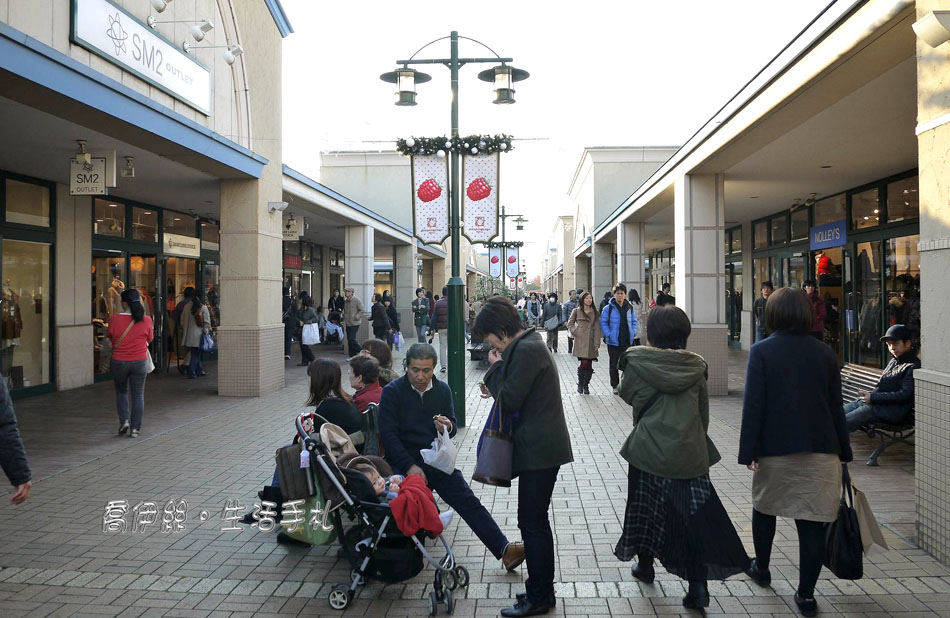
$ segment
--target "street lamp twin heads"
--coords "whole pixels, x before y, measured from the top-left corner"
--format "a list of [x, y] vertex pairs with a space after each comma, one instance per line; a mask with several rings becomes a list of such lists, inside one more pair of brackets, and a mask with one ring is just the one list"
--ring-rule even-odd
[[[495, 104], [510, 104], [515, 103], [513, 83], [529, 78], [529, 72], [509, 66], [503, 64], [478, 73], [478, 79], [494, 84]], [[431, 76], [411, 68], [404, 66], [393, 71], [382, 74], [380, 80], [397, 85], [395, 105], [400, 106], [416, 106], [416, 94], [415, 85], [431, 81]]]

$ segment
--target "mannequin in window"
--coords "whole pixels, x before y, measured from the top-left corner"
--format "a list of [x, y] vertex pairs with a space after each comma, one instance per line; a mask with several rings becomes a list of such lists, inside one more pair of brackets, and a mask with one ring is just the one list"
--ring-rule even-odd
[[13, 356], [15, 347], [20, 345], [20, 336], [23, 325], [22, 316], [19, 304], [19, 295], [13, 291], [10, 281], [6, 280], [4, 284], [0, 298], [0, 330], [2, 330], [2, 341], [0, 341], [0, 374], [8, 376], [13, 365]]
[[113, 279], [109, 288], [105, 291], [106, 304], [110, 318], [114, 315], [121, 313], [121, 294], [125, 289], [125, 285], [120, 278], [118, 273], [113, 273]]

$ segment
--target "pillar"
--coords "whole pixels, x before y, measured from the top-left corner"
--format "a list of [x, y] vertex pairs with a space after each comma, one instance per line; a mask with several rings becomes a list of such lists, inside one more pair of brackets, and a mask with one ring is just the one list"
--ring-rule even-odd
[[428, 291], [434, 290], [433, 284], [434, 276], [433, 277], [434, 269], [434, 260], [430, 259], [426, 259], [421, 263], [423, 264], [422, 277], [422, 286]]
[[617, 237], [618, 241], [617, 248], [618, 253], [617, 276], [617, 281], [625, 284], [629, 290], [636, 289], [642, 300], [644, 296], [645, 273], [643, 265], [646, 252], [645, 245], [644, 224], [640, 222], [622, 222], [617, 229]]
[[585, 291], [590, 291], [590, 259], [585, 256], [587, 255], [581, 255], [583, 256], [574, 258], [574, 289], [581, 289]]
[[449, 260], [444, 258], [436, 258], [432, 260], [432, 276], [431, 291], [435, 295], [443, 296], [443, 289], [447, 284], [450, 272], [449, 269]]
[[752, 310], [754, 300], [760, 295], [760, 291], [755, 289], [754, 274], [752, 231], [752, 224], [750, 220], [742, 223], [741, 231], [742, 239], [742, 257], [743, 271], [742, 275], [743, 295], [741, 317], [741, 334], [740, 341], [742, 349], [749, 350], [754, 341], [754, 322]]
[[410, 245], [397, 245], [394, 249], [394, 273], [395, 281], [393, 293], [397, 311], [399, 315], [402, 332], [409, 341], [414, 333], [414, 325], [411, 304], [415, 296], [415, 289], [417, 288], [416, 241], [412, 239]]
[[[946, 344], [946, 324], [950, 323], [950, 306], [946, 301], [950, 274], [950, 160], [945, 156], [950, 144], [950, 124], [944, 122], [920, 132], [918, 139], [920, 226], [919, 244], [921, 311], [921, 350], [922, 368], [915, 371], [915, 485], [918, 545], [945, 565], [950, 566], [950, 486], [947, 482], [950, 463], [950, 349]], [[950, 63], [950, 50], [946, 44], [933, 49], [917, 39], [917, 122], [920, 129], [950, 113], [950, 91], [946, 90], [945, 79]], [[933, 10], [947, 8], [946, 3], [935, 0], [917, 0], [917, 20]]]
[[595, 300], [595, 304], [599, 304], [605, 293], [612, 291], [614, 283], [613, 246], [609, 243], [594, 242], [591, 261], [591, 273], [592, 277], [591, 286], [591, 292]]
[[92, 300], [89, 278], [92, 262], [92, 226], [91, 197], [70, 197], [67, 185], [57, 184], [55, 190], [57, 239], [54, 244], [55, 262], [55, 301], [54, 312], [56, 324], [55, 349], [54, 353], [56, 390], [65, 390], [94, 383], [94, 355], [89, 343], [93, 340], [93, 327], [91, 323], [89, 310]]
[[674, 186], [675, 290], [676, 305], [685, 311], [692, 324], [692, 332], [687, 348], [703, 356], [709, 367], [708, 387], [710, 396], [723, 396], [728, 394], [727, 326], [725, 313], [724, 242], [724, 183], [722, 174], [707, 175], [686, 175], [676, 180]]

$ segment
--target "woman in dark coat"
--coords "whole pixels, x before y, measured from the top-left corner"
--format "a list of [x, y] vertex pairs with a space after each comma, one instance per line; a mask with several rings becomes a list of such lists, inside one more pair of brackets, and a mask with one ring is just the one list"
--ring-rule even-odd
[[493, 348], [488, 357], [492, 365], [486, 373], [482, 390], [483, 397], [494, 396], [497, 406], [506, 414], [517, 414], [513, 426], [513, 474], [520, 477], [518, 488], [518, 524], [523, 536], [528, 575], [525, 596], [518, 595], [515, 605], [501, 610], [501, 615], [508, 617], [526, 616], [545, 613], [555, 606], [554, 585], [555, 563], [554, 542], [548, 512], [559, 468], [573, 460], [570, 438], [566, 424], [557, 370], [553, 359], [539, 333], [525, 329], [515, 306], [507, 298], [496, 296], [487, 300], [475, 319], [474, 332]]
[[778, 515], [795, 520], [799, 538], [799, 584], [794, 600], [804, 616], [814, 616], [818, 610], [813, 591], [821, 570], [825, 523], [836, 520], [842, 484], [841, 464], [853, 460], [842, 402], [840, 375], [835, 354], [831, 348], [810, 336], [815, 311], [808, 295], [800, 289], [781, 288], [770, 295], [765, 308], [766, 328], [772, 335], [752, 346], [747, 367], [738, 461], [754, 472], [752, 484], [753, 502], [752, 527], [755, 556], [746, 573], [762, 586], [770, 585], [769, 559]]
[[387, 311], [380, 294], [376, 293], [373, 296], [373, 304], [371, 310], [371, 323], [374, 334], [376, 338], [386, 341], [390, 348], [392, 347], [392, 326]]

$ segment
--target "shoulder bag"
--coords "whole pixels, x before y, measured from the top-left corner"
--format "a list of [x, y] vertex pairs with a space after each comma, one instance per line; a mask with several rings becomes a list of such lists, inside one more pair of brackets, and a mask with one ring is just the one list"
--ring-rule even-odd
[[511, 419], [505, 417], [497, 400], [493, 405], [477, 446], [477, 459], [476, 466], [472, 479], [487, 485], [510, 487], [513, 474], [513, 459], [514, 443]]
[[858, 517], [854, 507], [854, 497], [852, 491], [851, 482], [846, 463], [842, 465], [842, 490], [837, 520], [827, 526], [823, 564], [836, 576], [841, 579], [855, 580], [863, 578], [863, 548]]

